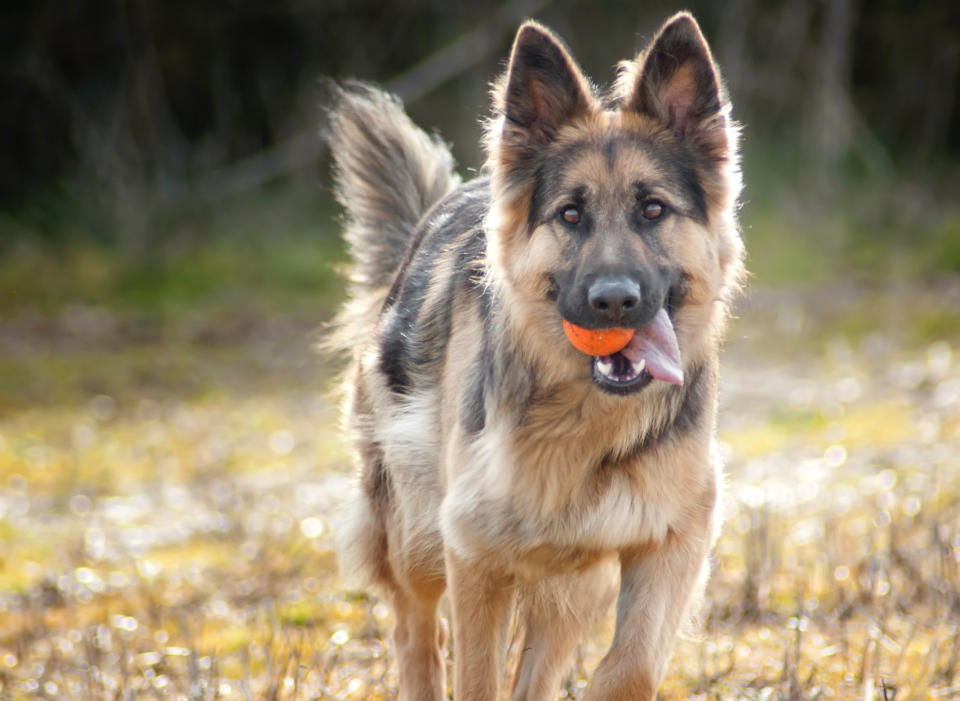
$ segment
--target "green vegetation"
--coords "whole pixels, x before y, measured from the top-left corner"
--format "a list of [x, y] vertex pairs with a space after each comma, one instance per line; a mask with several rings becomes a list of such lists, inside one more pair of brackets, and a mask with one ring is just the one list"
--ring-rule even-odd
[[[70, 305], [90, 305], [122, 312], [165, 317], [189, 315], [198, 311], [307, 313], [323, 319], [339, 298], [340, 282], [334, 270], [344, 257], [329, 196], [322, 189], [303, 186], [266, 189], [252, 196], [159, 217], [151, 226], [163, 228], [163, 245], [142, 250], [123, 241], [106, 240], [96, 233], [102, 226], [89, 221], [78, 225], [66, 216], [56, 221], [27, 209], [5, 222], [18, 221], [19, 233], [0, 246], [0, 314], [29, 309], [50, 313]], [[55, 213], [68, 205], [62, 202], [52, 208]]]

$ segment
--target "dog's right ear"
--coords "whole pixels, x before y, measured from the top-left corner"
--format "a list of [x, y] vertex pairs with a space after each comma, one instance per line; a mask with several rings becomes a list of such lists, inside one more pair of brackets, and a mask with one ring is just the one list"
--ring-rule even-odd
[[498, 99], [500, 110], [504, 118], [502, 132], [500, 136], [502, 145], [522, 149], [535, 149], [551, 142], [561, 127], [590, 109], [592, 91], [588, 81], [559, 39], [543, 26], [529, 20], [521, 26], [515, 38], [505, 81], [500, 84]]

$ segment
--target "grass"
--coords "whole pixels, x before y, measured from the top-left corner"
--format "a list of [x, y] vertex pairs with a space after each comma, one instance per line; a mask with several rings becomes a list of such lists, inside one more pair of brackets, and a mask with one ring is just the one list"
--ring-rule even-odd
[[[333, 437], [334, 416], [321, 378], [312, 386], [287, 381], [281, 371], [269, 391], [244, 386], [180, 395], [174, 382], [166, 398], [142, 405], [60, 401], [56, 408], [11, 412], [1, 422], [0, 607], [0, 681], [5, 698], [388, 698], [397, 680], [390, 666], [389, 614], [383, 605], [340, 586], [331, 549], [332, 511], [349, 468], [344, 448]], [[912, 390], [892, 392], [863, 378], [860, 397], [842, 392], [839, 406], [815, 392], [791, 405], [772, 399], [746, 412], [748, 420], [720, 432], [730, 463], [730, 505], [710, 587], [704, 628], [699, 638], [682, 641], [662, 698], [947, 698], [960, 680], [953, 622], [960, 606], [960, 480], [954, 459], [960, 435], [956, 406], [935, 408]], [[576, 697], [609, 638], [609, 621], [583, 648], [565, 683], [567, 697]], [[925, 382], [941, 388], [957, 381], [956, 368], [943, 371], [918, 351], [906, 350], [895, 362], [920, 364]], [[826, 362], [817, 372], [818, 389], [833, 392], [852, 369]], [[250, 359], [239, 353], [216, 359], [243, 377]], [[857, 368], [868, 379], [873, 366]], [[930, 411], [941, 419], [934, 431]]]
[[148, 241], [105, 240], [97, 232], [106, 225], [91, 216], [71, 224], [80, 232], [47, 222], [47, 218], [35, 214], [0, 218], [0, 224], [17, 231], [0, 250], [0, 312], [7, 315], [30, 310], [45, 312], [62, 311], [64, 307], [90, 305], [109, 310], [164, 317], [179, 317], [197, 312], [219, 312], [242, 309], [262, 315], [280, 310], [325, 318], [337, 300], [340, 284], [334, 270], [344, 259], [343, 246], [337, 234], [329, 195], [318, 188], [290, 188], [264, 191], [244, 199], [166, 215]]
[[[323, 230], [305, 237], [318, 213], [313, 205], [283, 196], [237, 211], [210, 213], [196, 225], [200, 246], [174, 242], [154, 259], [90, 243], [51, 250], [35, 242], [10, 248], [0, 263], [0, 699], [382, 699], [395, 694], [388, 608], [338, 581], [332, 547], [336, 509], [350, 476], [350, 456], [337, 434], [330, 362], [310, 349], [337, 300], [338, 284], [328, 273], [343, 255]], [[884, 288], [839, 283], [814, 243], [785, 237], [777, 219], [753, 217], [748, 232], [755, 262], [779, 259], [785, 268], [767, 268], [732, 326], [725, 361], [720, 437], [729, 468], [728, 506], [699, 635], [681, 642], [660, 696], [665, 699], [936, 699], [960, 696], [960, 468], [960, 371], [954, 350], [960, 331], [955, 282], [924, 284], [906, 278]], [[564, 698], [578, 698], [610, 639], [609, 618], [582, 646], [564, 681]], [[225, 225], [245, 234], [232, 242], [215, 235]]]

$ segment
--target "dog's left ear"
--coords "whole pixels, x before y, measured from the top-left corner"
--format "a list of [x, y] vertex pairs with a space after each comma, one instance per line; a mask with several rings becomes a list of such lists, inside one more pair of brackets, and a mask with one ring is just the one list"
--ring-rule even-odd
[[635, 65], [622, 67], [628, 72], [637, 76], [631, 92], [626, 97], [625, 108], [650, 116], [671, 130], [677, 138], [682, 139], [705, 130], [722, 132], [726, 124], [725, 99], [718, 72], [707, 44], [694, 18], [687, 13], [679, 13], [665, 23], [647, 50], [637, 58]]

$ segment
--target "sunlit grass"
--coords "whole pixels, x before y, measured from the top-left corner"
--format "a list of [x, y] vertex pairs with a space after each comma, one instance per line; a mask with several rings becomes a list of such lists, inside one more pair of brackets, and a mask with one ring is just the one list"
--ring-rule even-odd
[[[165, 398], [140, 406], [121, 390], [113, 403], [71, 388], [52, 408], [11, 411], [0, 423], [0, 479], [4, 516], [0, 521], [1, 680], [9, 697], [112, 698], [116, 693], [148, 693], [171, 698], [388, 698], [397, 680], [390, 665], [389, 612], [382, 604], [339, 587], [330, 543], [333, 513], [348, 464], [345, 448], [334, 435], [334, 409], [323, 395], [325, 377], [311, 391], [276, 369], [275, 383], [239, 383], [240, 391], [184, 389], [174, 381]], [[891, 698], [938, 698], [959, 683], [953, 623], [958, 600], [960, 549], [959, 479], [953, 458], [959, 425], [948, 393], [956, 371], [908, 350], [896, 363], [919, 368], [908, 386], [894, 393], [869, 381], [874, 367], [862, 367], [858, 392], [849, 381], [849, 368], [822, 369], [817, 382], [789, 401], [770, 401], [720, 431], [730, 462], [730, 501], [700, 637], [682, 642], [661, 696], [666, 699], [756, 698]], [[611, 634], [609, 622], [583, 648], [563, 687], [568, 697], [577, 697]], [[935, 432], [912, 387], [945, 401]], [[249, 369], [250, 357], [240, 353], [219, 357], [225, 378]]]
[[[228, 248], [181, 261], [187, 272], [136, 282], [91, 253], [48, 292], [27, 274], [0, 270], [0, 289], [32, 290], [30, 303], [0, 300], [0, 695], [5, 699], [382, 699], [395, 695], [388, 608], [374, 597], [342, 587], [331, 543], [351, 464], [329, 392], [335, 369], [311, 350], [332, 300], [326, 283], [301, 283], [326, 254], [308, 244], [262, 260], [271, 269], [257, 286], [254, 263]], [[960, 649], [955, 634], [960, 612], [960, 376], [954, 343], [960, 334], [952, 287], [914, 286], [862, 297], [843, 286], [821, 293], [759, 292], [732, 327], [726, 352], [720, 435], [729, 473], [726, 520], [717, 548], [701, 633], [681, 643], [661, 695], [665, 699], [936, 699], [960, 695]], [[609, 618], [582, 647], [562, 686], [566, 698], [578, 698], [610, 639]], [[279, 293], [270, 292], [278, 274], [288, 280]]]
[[736, 454], [746, 458], [751, 458], [801, 445], [818, 444], [827, 444], [842, 438], [843, 451], [865, 445], [880, 447], [901, 442], [914, 434], [917, 428], [913, 426], [913, 408], [902, 401], [887, 401], [849, 408], [839, 417], [828, 419], [821, 413], [794, 413], [786, 415], [774, 411], [768, 422], [755, 424], [721, 434], [721, 440], [728, 444]]

